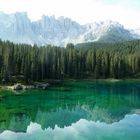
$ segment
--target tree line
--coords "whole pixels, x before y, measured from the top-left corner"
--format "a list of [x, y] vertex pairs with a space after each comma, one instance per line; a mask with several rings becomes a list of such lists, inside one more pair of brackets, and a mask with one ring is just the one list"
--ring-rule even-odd
[[25, 44], [15, 44], [8, 41], [0, 41], [0, 80], [2, 81], [11, 82], [16, 79], [18, 80], [22, 80], [27, 82], [32, 81], [36, 81], [48, 79], [66, 79], [73, 78], [77, 79], [88, 78], [92, 79], [119, 78], [140, 78], [140, 40], [136, 40], [120, 43], [87, 43], [79, 44], [74, 46], [74, 45], [70, 43], [65, 47], [60, 47], [48, 45], [39, 47], [36, 45], [33, 46]]

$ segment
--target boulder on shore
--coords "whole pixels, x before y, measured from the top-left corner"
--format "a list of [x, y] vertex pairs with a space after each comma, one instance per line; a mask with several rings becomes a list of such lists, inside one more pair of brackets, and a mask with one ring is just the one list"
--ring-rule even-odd
[[23, 85], [19, 84], [17, 84], [13, 86], [13, 90], [23, 90]]
[[35, 86], [37, 89], [45, 89], [43, 90], [47, 89], [48, 85], [49, 87], [49, 83], [36, 83]]
[[17, 85], [16, 83], [13, 87], [13, 90], [21, 90], [34, 89], [34, 88], [39, 89], [45, 89], [43, 90], [47, 89], [48, 85], [49, 87], [49, 83], [37, 83], [34, 85], [23, 85], [19, 83]]
[[17, 84], [13, 86], [13, 90], [24, 90], [32, 89], [36, 88], [32, 85], [25, 85]]
[[45, 89], [43, 90], [47, 89], [48, 85], [49, 87], [49, 83], [36, 83], [33, 85], [23, 85], [20, 83], [18, 83], [12, 86], [2, 86], [1, 89], [15, 90], [23, 90], [36, 89]]

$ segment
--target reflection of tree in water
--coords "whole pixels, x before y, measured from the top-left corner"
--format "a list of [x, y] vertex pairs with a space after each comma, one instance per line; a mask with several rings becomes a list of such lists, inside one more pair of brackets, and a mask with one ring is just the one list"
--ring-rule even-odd
[[60, 127], [69, 126], [82, 118], [89, 120], [98, 121], [98, 120], [103, 122], [110, 123], [118, 121], [122, 119], [126, 114], [135, 113], [140, 114], [139, 89], [131, 85], [120, 86], [118, 85], [95, 85], [91, 87], [87, 86], [89, 88], [75, 87], [71, 88], [71, 86], [61, 87], [54, 87], [47, 91], [35, 90], [24, 91], [21, 95], [16, 93], [16, 96], [11, 95], [6, 97], [4, 100], [0, 101], [0, 128], [1, 132], [6, 129], [18, 132], [22, 132], [26, 131], [28, 125], [32, 122], [36, 122], [41, 125], [43, 129], [49, 127], [54, 128], [56, 124]]

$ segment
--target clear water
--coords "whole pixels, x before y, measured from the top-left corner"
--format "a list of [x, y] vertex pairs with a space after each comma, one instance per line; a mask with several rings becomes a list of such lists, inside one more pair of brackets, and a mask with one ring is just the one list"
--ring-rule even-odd
[[18, 92], [8, 91], [0, 91], [0, 95], [4, 97], [0, 99], [0, 140], [140, 140], [140, 82], [134, 82], [129, 81], [125, 82], [117, 82], [113, 83], [109, 82], [70, 82], [62, 83], [61, 85], [48, 88], [47, 90], [31, 90]]

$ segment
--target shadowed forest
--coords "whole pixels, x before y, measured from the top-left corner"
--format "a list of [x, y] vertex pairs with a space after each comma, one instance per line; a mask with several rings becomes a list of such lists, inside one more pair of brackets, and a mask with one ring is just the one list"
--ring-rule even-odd
[[139, 74], [140, 68], [140, 41], [138, 40], [131, 41], [120, 43], [86, 43], [74, 45], [70, 43], [65, 47], [60, 47], [48, 45], [39, 47], [35, 45], [34, 46], [23, 44], [14, 44], [8, 41], [4, 42], [0, 40], [0, 80], [8, 82], [14, 82], [19, 80], [27, 82], [32, 81], [36, 81], [48, 79], [71, 79], [69, 78], [78, 79], [87, 78], [93, 79], [120, 78], [140, 78], [140, 72]]

